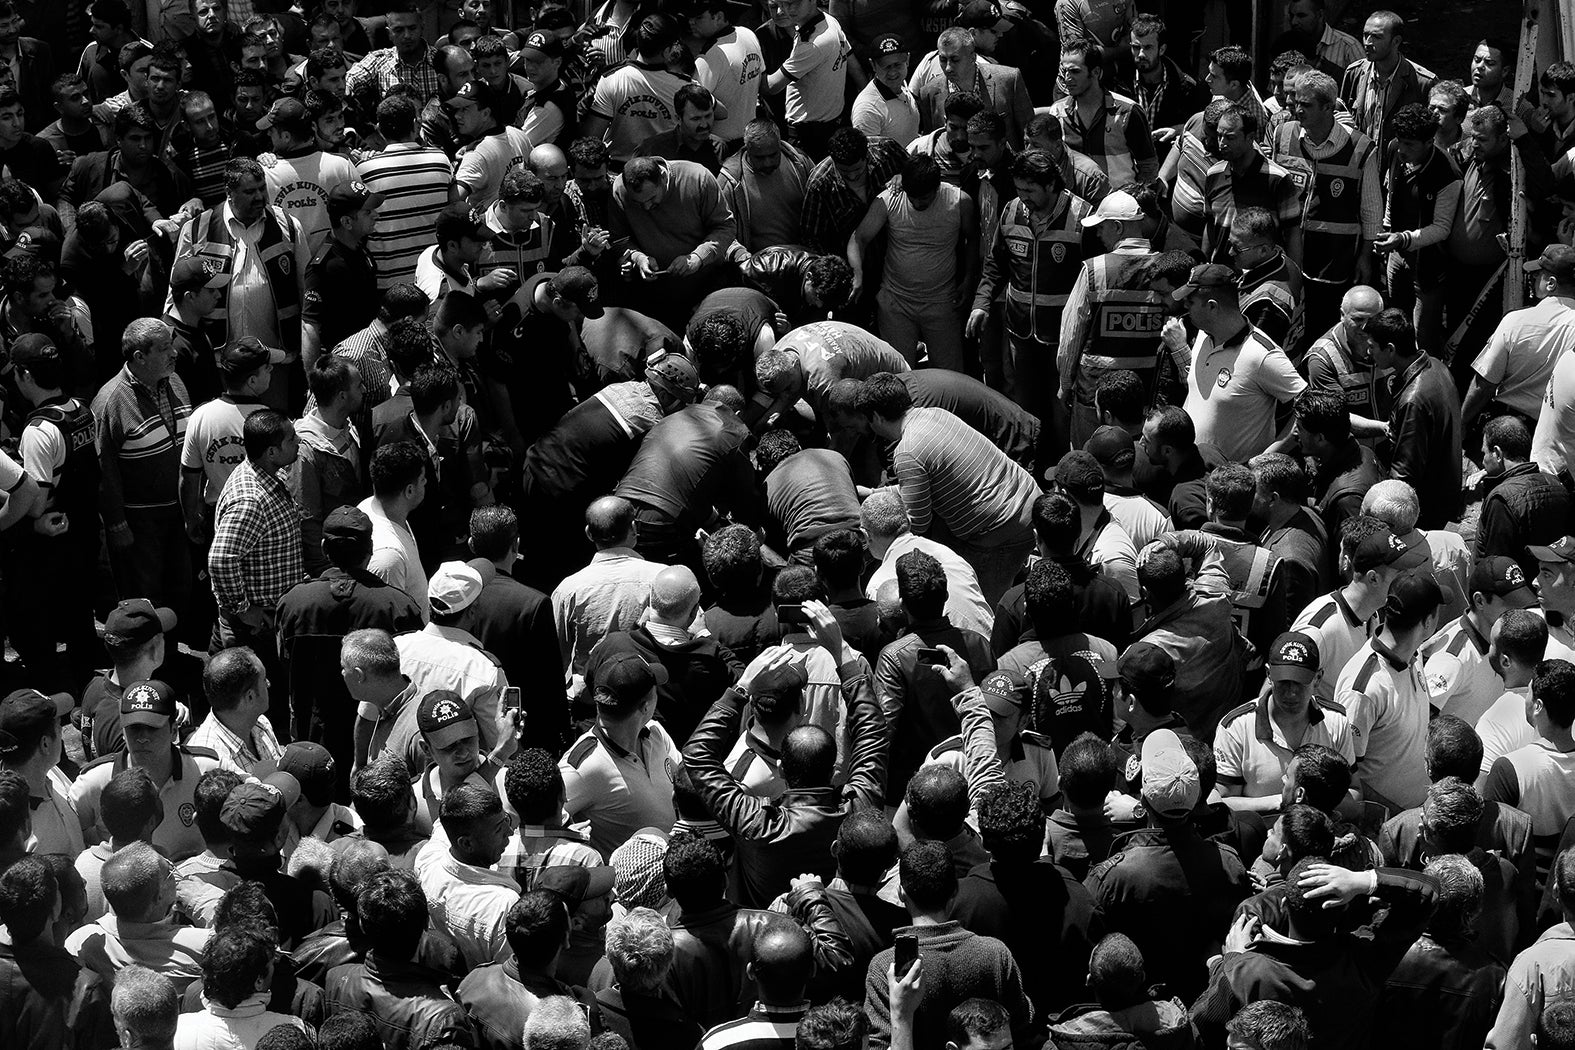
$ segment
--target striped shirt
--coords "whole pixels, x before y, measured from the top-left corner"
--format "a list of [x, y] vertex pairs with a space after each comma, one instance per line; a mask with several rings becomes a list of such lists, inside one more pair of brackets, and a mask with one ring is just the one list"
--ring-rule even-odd
[[809, 1002], [804, 1002], [788, 1006], [770, 1005], [757, 1001], [746, 1016], [717, 1026], [706, 1033], [700, 1044], [700, 1050], [794, 1050], [797, 1026], [809, 1009]]
[[1207, 171], [1204, 181], [1204, 211], [1203, 250], [1214, 262], [1230, 263], [1228, 236], [1235, 217], [1244, 207], [1255, 206], [1264, 208], [1278, 219], [1282, 238], [1302, 221], [1305, 210], [1305, 196], [1294, 173], [1254, 150], [1240, 169], [1235, 168], [1226, 160], [1216, 161]]
[[394, 143], [356, 165], [357, 179], [387, 198], [379, 210], [377, 224], [366, 245], [376, 264], [380, 290], [398, 283], [413, 282], [417, 258], [432, 243], [436, 217], [448, 203], [453, 166], [444, 151], [414, 143]]
[[980, 433], [943, 408], [912, 408], [904, 418], [903, 433], [894, 450], [893, 463], [900, 490], [914, 533], [924, 534], [937, 519], [953, 537], [964, 540], [985, 535], [1014, 524], [1030, 527], [1031, 506], [1040, 493], [1034, 478]]
[[[514, 878], [523, 891], [530, 891], [541, 870], [548, 867], [597, 867], [604, 863], [602, 856], [579, 834], [569, 829], [521, 824], [511, 835], [499, 861], [494, 866], [494, 870]], [[500, 772], [497, 785], [501, 787], [503, 778]]]
[[283, 750], [266, 715], [260, 717], [244, 741], [211, 711], [186, 742], [186, 746], [210, 749], [218, 757], [222, 768], [230, 770], [244, 776], [264, 777], [275, 771]]
[[347, 96], [356, 99], [371, 98], [374, 104], [365, 108], [367, 112], [375, 110], [375, 102], [386, 96], [395, 85], [407, 85], [415, 91], [418, 104], [422, 104], [443, 91], [443, 80], [432, 64], [433, 51], [430, 47], [416, 62], [407, 64], [400, 59], [397, 48], [390, 47], [373, 51], [349, 68], [346, 78]]
[[[151, 509], [177, 506], [178, 502], [180, 455], [191, 407], [183, 381], [173, 374], [151, 390], [134, 377], [128, 364], [99, 390], [90, 407], [96, 424], [96, 442], [101, 463], [106, 468], [104, 484], [118, 490], [118, 501], [122, 509]], [[120, 524], [106, 513], [106, 526]]]
[[235, 468], [221, 493], [216, 510], [214, 537], [208, 556], [208, 567], [214, 595], [220, 610], [233, 613], [255, 606], [271, 611], [283, 595], [303, 579], [300, 509], [282, 478], [276, 474], [259, 473], [249, 458]]

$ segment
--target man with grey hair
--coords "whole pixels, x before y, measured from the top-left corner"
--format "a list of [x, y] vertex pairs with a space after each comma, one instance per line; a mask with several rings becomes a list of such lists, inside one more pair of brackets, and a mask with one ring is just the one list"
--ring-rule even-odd
[[201, 959], [211, 931], [171, 922], [171, 910], [177, 899], [172, 864], [148, 843], [139, 841], [119, 850], [104, 863], [101, 883], [110, 914], [71, 933], [63, 947], [83, 967], [112, 982], [125, 966], [135, 963], [149, 966], [171, 981], [179, 993], [201, 975]]
[[1471, 568], [1471, 556], [1463, 538], [1452, 530], [1421, 530], [1415, 527], [1420, 514], [1420, 505], [1415, 489], [1404, 481], [1389, 478], [1372, 486], [1363, 498], [1361, 513], [1371, 515], [1386, 523], [1411, 553], [1409, 561], [1431, 565], [1432, 573], [1444, 596], [1438, 611], [1438, 621], [1443, 623], [1464, 613], [1469, 606], [1467, 583]]
[[989, 636], [993, 628], [995, 616], [981, 589], [974, 568], [950, 547], [912, 532], [901, 495], [894, 486], [875, 490], [860, 507], [861, 526], [871, 554], [879, 563], [866, 586], [866, 598], [878, 601], [883, 585], [889, 584], [895, 590], [898, 558], [911, 551], [921, 551], [936, 559], [945, 571], [948, 591], [945, 615], [959, 628]]
[[179, 998], [175, 986], [167, 977], [141, 965], [132, 964], [121, 968], [114, 977], [111, 1010], [116, 1034], [122, 1047], [138, 1050], [171, 1050], [180, 1012]]
[[936, 52], [920, 63], [908, 83], [919, 110], [921, 134], [930, 132], [945, 125], [944, 103], [956, 91], [976, 91], [1007, 123], [1007, 139], [1014, 147], [1021, 144], [1025, 125], [1034, 115], [1034, 106], [1018, 70], [998, 64], [979, 55], [971, 30], [952, 26], [938, 35]]
[[658, 913], [642, 906], [609, 923], [606, 933], [606, 953], [616, 984], [597, 993], [597, 1001], [604, 1029], [621, 1034], [632, 1047], [661, 1046], [688, 1047], [698, 1043], [703, 1030], [662, 988], [673, 965], [674, 945], [673, 933]]
[[646, 610], [653, 578], [666, 566], [646, 559], [634, 550], [636, 540], [635, 505], [619, 496], [605, 496], [592, 503], [585, 512], [585, 534], [597, 550], [589, 564], [564, 579], [551, 593], [553, 613], [557, 628], [560, 652], [568, 679], [582, 683], [586, 663], [595, 645], [610, 632], [634, 628]]
[[523, 1032], [523, 1050], [588, 1050], [591, 1038], [590, 1025], [580, 1006], [567, 996], [552, 996], [540, 1000], [527, 1019]]
[[729, 255], [739, 262], [750, 254], [775, 245], [796, 244], [801, 238], [799, 223], [813, 162], [799, 148], [783, 141], [774, 122], [758, 118], [744, 126], [742, 148], [724, 161], [719, 176], [723, 199], [734, 216], [736, 239]]

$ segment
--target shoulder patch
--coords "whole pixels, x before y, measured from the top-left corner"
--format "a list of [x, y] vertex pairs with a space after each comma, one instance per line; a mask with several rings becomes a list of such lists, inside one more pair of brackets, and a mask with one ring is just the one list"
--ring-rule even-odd
[[1256, 708], [1256, 701], [1248, 701], [1226, 712], [1220, 719], [1219, 725], [1223, 727], [1226, 723], [1244, 715], [1253, 712]]
[[1351, 689], [1356, 692], [1365, 693], [1372, 676], [1380, 665], [1380, 656], [1375, 652], [1370, 652], [1351, 683]]
[[955, 735], [945, 739], [931, 749], [927, 756], [928, 760], [937, 760], [951, 753], [963, 751], [963, 739], [961, 735]]
[[563, 761], [568, 764], [571, 768], [578, 769], [595, 749], [597, 742], [594, 736], [587, 734], [578, 741], [564, 756]]
[[1470, 639], [1466, 632], [1462, 630], [1455, 635], [1446, 646], [1444, 651], [1457, 658], [1461, 657], [1465, 649], [1470, 643]]
[[180, 745], [180, 750], [185, 754], [197, 758], [207, 758], [217, 761], [222, 761], [217, 753], [210, 748], [199, 746]]
[[1331, 602], [1325, 605], [1307, 619], [1309, 626], [1320, 628], [1327, 623], [1336, 610], [1335, 604]]

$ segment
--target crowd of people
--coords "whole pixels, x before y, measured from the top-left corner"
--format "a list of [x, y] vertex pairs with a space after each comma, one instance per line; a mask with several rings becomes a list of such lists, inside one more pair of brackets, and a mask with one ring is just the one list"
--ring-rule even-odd
[[1427, 69], [1396, 12], [1335, 0], [926, 0], [604, 0], [91, 0], [0, 0], [0, 628], [9, 644], [0, 703], [0, 1046], [8, 1050], [1294, 1050], [1575, 1048], [1575, 67], [1482, 38], [1465, 69]]

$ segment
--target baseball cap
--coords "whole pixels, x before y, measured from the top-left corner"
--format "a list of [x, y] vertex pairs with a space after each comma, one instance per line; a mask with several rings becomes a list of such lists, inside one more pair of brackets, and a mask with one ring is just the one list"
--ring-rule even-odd
[[957, 26], [973, 29], [996, 29], [1004, 24], [1009, 26], [1010, 22], [1000, 7], [992, 0], [969, 0], [961, 9], [955, 21]]
[[616, 870], [609, 865], [584, 866], [574, 865], [553, 865], [540, 869], [531, 888], [555, 892], [573, 907], [586, 900], [603, 896], [610, 892], [616, 880]]
[[1097, 460], [1088, 451], [1074, 450], [1063, 455], [1048, 480], [1081, 495], [1094, 495], [1104, 492], [1104, 474]]
[[1443, 594], [1432, 574], [1426, 571], [1411, 571], [1399, 576], [1391, 583], [1383, 610], [1386, 615], [1408, 621], [1417, 622], [1443, 602]]
[[493, 113], [497, 112], [496, 105], [497, 95], [490, 85], [481, 80], [472, 80], [462, 85], [450, 96], [443, 100], [447, 106], [463, 108], [469, 105], [487, 109]]
[[886, 34], [874, 39], [872, 46], [872, 54], [876, 57], [882, 57], [895, 54], [902, 54], [906, 55], [910, 53], [910, 49], [901, 38], [893, 34]]
[[128, 645], [145, 642], [160, 634], [166, 634], [177, 626], [176, 614], [168, 608], [156, 607], [146, 598], [121, 600], [109, 613], [105, 622], [105, 635]]
[[457, 202], [449, 205], [440, 212], [435, 223], [435, 231], [440, 245], [452, 240], [468, 238], [485, 241], [491, 241], [496, 235], [487, 225], [481, 212], [466, 203]]
[[1101, 466], [1122, 470], [1133, 465], [1135, 458], [1135, 444], [1131, 436], [1122, 428], [1110, 425], [1103, 425], [1096, 429], [1084, 445], [1084, 451], [1092, 455]]
[[1117, 675], [1126, 689], [1141, 696], [1156, 696], [1173, 688], [1176, 676], [1175, 660], [1167, 651], [1152, 643], [1139, 641], [1129, 646], [1118, 659], [1116, 666]]
[[1575, 281], [1575, 247], [1557, 243], [1544, 248], [1538, 258], [1523, 263], [1523, 271], [1528, 272], [1547, 272], [1561, 281]]
[[132, 685], [125, 689], [120, 700], [119, 709], [123, 726], [143, 726], [161, 728], [173, 720], [178, 710], [172, 688], [160, 680], [146, 680]]
[[1531, 545], [1527, 548], [1536, 561], [1549, 563], [1564, 562], [1575, 563], [1575, 537], [1569, 536], [1563, 536], [1550, 545], [1545, 546], [1537, 545]]
[[226, 344], [219, 352], [219, 368], [227, 377], [235, 378], [256, 372], [265, 365], [280, 365], [288, 359], [283, 349], [269, 348], [253, 337], [243, 337]]
[[1199, 773], [1175, 732], [1168, 729], [1155, 729], [1143, 741], [1140, 758], [1142, 770], [1141, 793], [1146, 804], [1161, 817], [1182, 818], [1190, 814], [1197, 804], [1200, 793]]
[[1287, 680], [1310, 684], [1317, 676], [1320, 666], [1320, 653], [1315, 640], [1301, 632], [1289, 631], [1278, 636], [1272, 644], [1268, 658], [1268, 677], [1273, 680]]
[[47, 335], [39, 333], [29, 333], [20, 336], [11, 343], [9, 359], [12, 366], [24, 366], [34, 362], [50, 360], [59, 360], [59, 352], [52, 339]]
[[1411, 549], [1387, 527], [1373, 531], [1362, 539], [1352, 552], [1351, 561], [1353, 568], [1360, 573], [1393, 564], [1408, 555]]
[[288, 745], [281, 754], [277, 767], [277, 771], [292, 776], [299, 785], [301, 795], [313, 806], [325, 806], [332, 802], [335, 788], [335, 762], [330, 752], [320, 744], [307, 741], [298, 741]]
[[419, 703], [417, 717], [418, 730], [432, 748], [442, 748], [462, 737], [466, 726], [473, 726], [479, 732], [474, 713], [469, 706], [457, 693], [451, 690], [435, 690], [424, 695]]
[[1513, 608], [1530, 608], [1538, 605], [1539, 599], [1520, 565], [1514, 559], [1499, 555], [1486, 557], [1477, 561], [1470, 574], [1468, 594], [1484, 593], [1497, 597], [1509, 598]]
[[327, 209], [331, 219], [353, 214], [369, 206], [373, 208], [380, 207], [386, 199], [385, 194], [375, 192], [358, 180], [353, 180], [347, 183], [340, 183], [329, 192]]
[[649, 385], [685, 402], [692, 402], [697, 394], [699, 385], [698, 375], [692, 363], [682, 354], [660, 352], [646, 363], [645, 380]]
[[1093, 227], [1110, 220], [1133, 221], [1142, 218], [1142, 210], [1134, 196], [1124, 191], [1117, 190], [1107, 195], [1096, 207], [1094, 212], [1081, 220], [1084, 227]]
[[438, 614], [451, 615], [458, 613], [471, 605], [480, 594], [484, 584], [478, 571], [466, 562], [452, 561], [442, 563], [429, 581], [428, 594], [433, 611]]
[[576, 305], [587, 319], [596, 319], [603, 316], [604, 310], [599, 301], [599, 287], [596, 277], [584, 266], [568, 266], [553, 276], [550, 281], [552, 295], [568, 300]]
[[59, 703], [56, 698], [45, 695], [34, 689], [23, 689], [12, 692], [0, 701], [0, 759], [12, 759], [35, 747], [44, 736], [60, 727]]
[[978, 685], [986, 705], [994, 714], [1008, 716], [1021, 712], [1029, 700], [1029, 686], [1021, 674], [1007, 670], [995, 670], [985, 675]]
[[266, 841], [276, 836], [290, 807], [301, 797], [301, 786], [290, 773], [275, 772], [261, 781], [249, 780], [237, 785], [226, 798], [220, 813], [220, 822], [237, 839], [244, 842]]
[[519, 52], [521, 56], [530, 57], [536, 60], [548, 60], [564, 57], [565, 49], [561, 41], [551, 33], [538, 30], [531, 33], [522, 44]]
[[667, 669], [659, 663], [650, 663], [637, 653], [623, 652], [612, 655], [597, 668], [595, 673], [596, 701], [615, 708], [635, 707], [653, 688], [668, 683]]
[[1172, 299], [1179, 302], [1184, 300], [1190, 295], [1200, 290], [1214, 288], [1235, 288], [1240, 286], [1236, 272], [1228, 266], [1213, 263], [1197, 265], [1193, 268], [1186, 283], [1172, 292]]
[[337, 508], [330, 512], [325, 519], [322, 531], [323, 539], [362, 540], [370, 538], [372, 534], [372, 524], [368, 515], [354, 506], [346, 505]]
[[302, 102], [290, 97], [282, 97], [274, 102], [266, 114], [258, 120], [256, 126], [258, 130], [268, 130], [275, 127], [279, 127], [285, 130], [311, 132], [312, 122], [309, 112]]
[[177, 262], [172, 269], [170, 281], [172, 293], [192, 292], [204, 288], [211, 288], [215, 289], [225, 287], [231, 281], [231, 275], [225, 272], [219, 264], [210, 259], [195, 257], [186, 257]]

